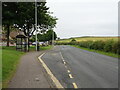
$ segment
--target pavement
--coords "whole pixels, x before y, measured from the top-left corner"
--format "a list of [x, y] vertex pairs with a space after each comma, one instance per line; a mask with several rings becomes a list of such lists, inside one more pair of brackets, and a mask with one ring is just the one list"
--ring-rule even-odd
[[97, 53], [91, 52], [77, 48], [65, 45], [59, 45], [61, 46], [56, 46], [51, 50], [50, 50], [47, 52], [41, 57], [45, 64], [46, 64], [53, 74], [59, 81], [62, 85], [63, 87], [68, 88], [118, 88], [118, 59], [116, 58], [111, 57], [104, 55], [99, 54]]
[[21, 58], [20, 63], [15, 74], [11, 80], [9, 84], [8, 88], [55, 88], [55, 87], [54, 83], [53, 83], [43, 67], [39, 61], [37, 57], [41, 55], [43, 52], [41, 51], [39, 52], [30, 52], [26, 54]]

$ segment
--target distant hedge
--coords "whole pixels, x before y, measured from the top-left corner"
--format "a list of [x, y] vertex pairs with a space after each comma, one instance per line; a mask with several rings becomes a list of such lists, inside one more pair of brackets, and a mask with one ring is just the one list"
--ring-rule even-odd
[[63, 42], [65, 43], [55, 43], [58, 45], [78, 45], [78, 46], [91, 49], [104, 51], [107, 52], [111, 52], [117, 54], [119, 54], [120, 56], [120, 40], [118, 41], [110, 40], [104, 41], [100, 40], [102, 41], [82, 41], [80, 42], [72, 41], [68, 43]]

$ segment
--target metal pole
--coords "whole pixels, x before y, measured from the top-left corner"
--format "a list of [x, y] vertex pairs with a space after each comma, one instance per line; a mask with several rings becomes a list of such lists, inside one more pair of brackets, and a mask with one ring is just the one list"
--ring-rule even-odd
[[35, 0], [35, 23], [36, 35], [36, 52], [37, 50], [37, 0]]

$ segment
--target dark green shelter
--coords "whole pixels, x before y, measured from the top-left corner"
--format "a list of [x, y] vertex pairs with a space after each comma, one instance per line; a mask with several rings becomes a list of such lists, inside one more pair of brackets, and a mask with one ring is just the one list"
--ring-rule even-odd
[[28, 37], [24, 35], [17, 35], [16, 38], [16, 50], [25, 51], [25, 52], [28, 51]]

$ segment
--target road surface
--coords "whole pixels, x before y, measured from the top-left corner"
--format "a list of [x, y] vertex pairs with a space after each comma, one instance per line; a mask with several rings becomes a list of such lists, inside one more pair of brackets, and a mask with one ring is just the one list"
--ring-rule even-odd
[[60, 45], [62, 46], [56, 46], [51, 50], [47, 52], [46, 53], [43, 57], [42, 55], [42, 59], [51, 71], [53, 74], [60, 82], [63, 86], [63, 87], [68, 88], [118, 88], [118, 59], [103, 55], [92, 52], [86, 51], [87, 50], [82, 50], [77, 48], [65, 45]]

